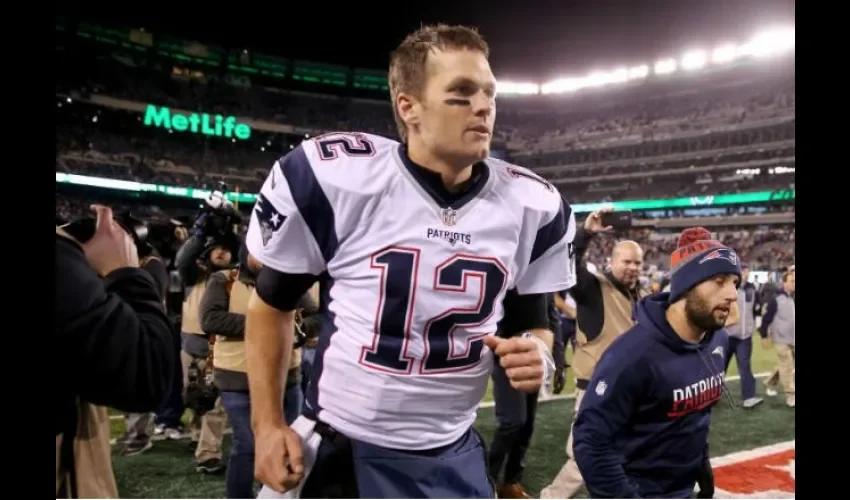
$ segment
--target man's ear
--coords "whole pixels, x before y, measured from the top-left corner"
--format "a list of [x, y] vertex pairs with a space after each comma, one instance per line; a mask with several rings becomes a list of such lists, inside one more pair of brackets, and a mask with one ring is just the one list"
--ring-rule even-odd
[[420, 117], [421, 107], [417, 99], [409, 94], [403, 93], [399, 93], [396, 98], [396, 109], [403, 122], [409, 127], [418, 126], [420, 121]]

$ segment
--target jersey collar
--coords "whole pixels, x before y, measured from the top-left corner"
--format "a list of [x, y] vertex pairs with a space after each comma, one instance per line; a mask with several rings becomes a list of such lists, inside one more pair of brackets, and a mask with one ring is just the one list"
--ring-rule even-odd
[[448, 191], [443, 184], [440, 175], [414, 163], [408, 156], [406, 144], [399, 144], [398, 155], [403, 165], [420, 187], [442, 208], [451, 208], [458, 210], [478, 196], [487, 184], [490, 176], [490, 168], [482, 161], [477, 163], [473, 166], [471, 178], [465, 182], [460, 191], [453, 193]]

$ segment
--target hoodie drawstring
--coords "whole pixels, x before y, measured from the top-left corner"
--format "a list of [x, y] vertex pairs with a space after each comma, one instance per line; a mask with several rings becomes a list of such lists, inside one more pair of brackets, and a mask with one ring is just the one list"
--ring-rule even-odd
[[[722, 370], [723, 376], [720, 381], [721, 387], [721, 391], [725, 396], [730, 408], [734, 410], [738, 408], [725, 381], [725, 377], [726, 375], [725, 370]], [[712, 361], [706, 358], [701, 349], [695, 348], [698, 354], [703, 363], [709, 370], [711, 372], [719, 371]]]

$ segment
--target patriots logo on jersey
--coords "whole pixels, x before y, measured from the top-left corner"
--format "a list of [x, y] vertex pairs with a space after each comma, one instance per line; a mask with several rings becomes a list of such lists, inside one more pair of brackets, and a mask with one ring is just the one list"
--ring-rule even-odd
[[254, 209], [259, 223], [263, 245], [267, 245], [273, 235], [283, 224], [287, 217], [279, 213], [271, 203], [263, 194], [259, 194], [257, 202]]

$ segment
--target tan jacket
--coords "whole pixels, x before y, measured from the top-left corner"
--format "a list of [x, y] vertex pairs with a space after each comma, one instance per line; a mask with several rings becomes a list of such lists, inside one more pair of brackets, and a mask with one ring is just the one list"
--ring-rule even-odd
[[[214, 346], [214, 366], [217, 368], [246, 373], [247, 369], [247, 362], [244, 338], [230, 338], [226, 336], [216, 335]], [[230, 313], [247, 315], [249, 300], [254, 287], [239, 280], [237, 270], [219, 271], [230, 279], [230, 299], [228, 309]], [[301, 348], [297, 348], [291, 354], [289, 371], [299, 368], [301, 363]]]
[[573, 366], [576, 378], [585, 382], [590, 380], [596, 365], [604, 352], [613, 341], [632, 327], [635, 323], [631, 316], [636, 302], [622, 294], [603, 274], [594, 273], [601, 286], [604, 311], [604, 320], [601, 332], [595, 339], [589, 341], [580, 327], [580, 317], [576, 335], [576, 342]]

